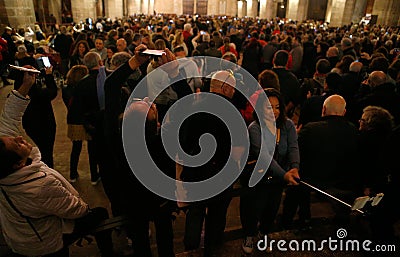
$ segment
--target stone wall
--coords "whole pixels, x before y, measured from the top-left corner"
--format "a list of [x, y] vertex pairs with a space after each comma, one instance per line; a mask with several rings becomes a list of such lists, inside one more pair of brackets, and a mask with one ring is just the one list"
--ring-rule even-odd
[[294, 20], [300, 21], [305, 20], [307, 15], [308, 9], [308, 4], [309, 6], [308, 0], [290, 0], [288, 3], [287, 19], [288, 18]]
[[343, 25], [346, 24], [350, 24], [352, 21], [352, 17], [356, 2], [356, 0], [347, 0], [344, 7], [342, 22], [341, 24]]
[[[113, 19], [116, 17], [122, 17], [123, 15], [123, 0], [105, 0], [105, 15]], [[79, 0], [75, 0], [73, 1], [77, 1]]]
[[84, 21], [86, 18], [90, 17], [94, 19], [98, 18], [97, 17], [96, 8], [96, 0], [84, 0], [86, 1], [78, 0], [71, 0], [71, 4], [73, 17], [75, 22], [78, 22], [82, 20]]
[[[354, 22], [358, 22], [365, 13], [367, 7], [372, 10], [372, 15], [378, 15], [378, 24], [395, 26], [400, 24], [400, 0], [328, 0], [328, 5], [326, 11], [326, 20], [333, 26], [340, 26]], [[35, 9], [41, 18], [48, 17], [50, 13], [54, 14], [59, 24], [61, 21], [61, 0], [0, 0], [0, 29], [9, 25], [17, 28], [32, 25], [36, 22]], [[104, 0], [105, 9], [105, 15], [111, 18], [122, 17], [124, 13], [131, 15], [135, 13], [141, 13], [152, 14], [154, 9], [159, 13], [182, 14], [183, 10], [182, 0], [170, 0], [170, 3], [163, 0]], [[260, 13], [257, 12], [257, 0], [238, 1], [236, 0], [208, 0], [207, 11], [209, 15], [229, 15], [233, 16], [238, 15], [239, 17], [248, 16], [271, 19], [276, 16], [278, 0], [260, 0]], [[75, 23], [90, 17], [95, 18], [101, 15], [97, 10], [101, 11], [96, 4], [99, 0], [71, 0], [71, 5]], [[287, 18], [300, 21], [307, 18], [308, 11], [311, 0], [287, 0]]]
[[330, 23], [331, 26], [339, 26], [343, 25], [342, 22], [344, 13], [344, 9], [346, 4], [346, 0], [329, 0], [328, 3], [326, 17], [326, 21]]
[[355, 4], [352, 16], [352, 22], [355, 23], [359, 23], [362, 17], [364, 17], [366, 13], [367, 4], [367, 0], [357, 0]]
[[36, 21], [33, 2], [32, 0], [0, 0], [0, 26], [2, 32], [4, 27], [9, 25], [15, 28], [24, 28], [28, 25], [32, 27]]

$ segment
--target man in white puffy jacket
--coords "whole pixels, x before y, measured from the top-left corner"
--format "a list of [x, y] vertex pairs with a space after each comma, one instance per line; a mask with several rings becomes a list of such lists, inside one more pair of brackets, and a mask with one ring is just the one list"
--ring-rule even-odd
[[[20, 76], [24, 76], [22, 84], [18, 90], [13, 90], [7, 100], [0, 118], [0, 220], [4, 237], [9, 247], [16, 253], [23, 256], [68, 256], [68, 245], [81, 236], [85, 235], [103, 219], [108, 217], [107, 211], [103, 208], [90, 209], [88, 205], [80, 198], [78, 193], [68, 181], [58, 172], [48, 167], [45, 163], [41, 162], [41, 155], [39, 149], [29, 143], [21, 136], [23, 132], [21, 123], [24, 112], [29, 103], [28, 91], [35, 82], [35, 73], [29, 72], [20, 72]], [[103, 256], [112, 256], [112, 245], [110, 232], [102, 232], [95, 235], [97, 243]]]

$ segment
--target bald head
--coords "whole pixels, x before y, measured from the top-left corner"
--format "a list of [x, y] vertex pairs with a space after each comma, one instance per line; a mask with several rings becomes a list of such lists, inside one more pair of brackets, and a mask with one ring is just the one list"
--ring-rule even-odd
[[236, 85], [236, 80], [232, 73], [224, 70], [222, 71], [218, 71], [214, 73], [211, 79], [210, 88], [210, 92], [218, 93], [224, 95], [229, 98], [232, 98], [234, 93], [234, 89]]
[[337, 56], [339, 55], [339, 51], [337, 47], [329, 47], [328, 51], [327, 52], [327, 57], [332, 57]]
[[121, 38], [117, 40], [116, 45], [118, 52], [121, 52], [125, 50], [127, 46], [127, 43], [125, 39]]
[[350, 65], [349, 70], [350, 72], [354, 72], [359, 73], [361, 70], [363, 66], [364, 65], [360, 62], [355, 62], [357, 61], [353, 62]]
[[383, 84], [386, 83], [387, 78], [385, 73], [381, 71], [373, 71], [369, 76], [369, 84], [371, 87], [375, 87]]
[[322, 117], [334, 115], [339, 116], [344, 116], [346, 111], [346, 103], [344, 99], [344, 98], [339, 95], [333, 95], [329, 97], [324, 101], [322, 113]]

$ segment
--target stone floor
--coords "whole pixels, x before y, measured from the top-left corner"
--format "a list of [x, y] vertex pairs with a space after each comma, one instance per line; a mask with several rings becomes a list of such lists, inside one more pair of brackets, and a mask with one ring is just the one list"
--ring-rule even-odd
[[[279, 240], [282, 239], [312, 239], [319, 240], [330, 236], [334, 237], [338, 228], [331, 225], [325, 218], [332, 216], [332, 211], [328, 203], [317, 201], [312, 203], [312, 214], [316, 222], [311, 230], [305, 231], [297, 231], [299, 230], [277, 232], [271, 235], [271, 239]], [[69, 172], [69, 156], [71, 148], [71, 143], [66, 135], [67, 131], [66, 122], [66, 109], [59, 94], [57, 98], [53, 101], [53, 106], [57, 124], [57, 132], [54, 153], [55, 165], [55, 169], [68, 178]], [[87, 152], [84, 145], [78, 170], [80, 174], [79, 180], [74, 185], [83, 197], [92, 207], [97, 206], [102, 206], [109, 209], [109, 203], [104, 193], [101, 183], [96, 186], [91, 186], [88, 164]], [[226, 257], [231, 257], [242, 256], [240, 235], [236, 231], [240, 228], [239, 205], [239, 200], [236, 196], [229, 207], [226, 232], [232, 231], [231, 240], [226, 243], [217, 256]], [[323, 251], [317, 253], [308, 251], [302, 252], [286, 252], [276, 251], [270, 252], [254, 251], [253, 257], [264, 256], [364, 256], [353, 252], [348, 253], [342, 252]], [[175, 250], [178, 257], [193, 256], [201, 256], [201, 250], [194, 253], [184, 253], [183, 248], [184, 214], [180, 212], [174, 224], [174, 236]], [[88, 246], [85, 242], [83, 247], [73, 246], [70, 247], [70, 257], [99, 257], [100, 255], [96, 247], [95, 241]], [[118, 233], [113, 231], [113, 239], [117, 256], [128, 256], [132, 251], [123, 233]], [[10, 256], [11, 252], [6, 246], [3, 239], [0, 236], [0, 257]], [[6, 96], [11, 89], [11, 86], [0, 88], [0, 108], [2, 108]], [[152, 227], [152, 248], [155, 256], [157, 257], [155, 241], [154, 230]]]

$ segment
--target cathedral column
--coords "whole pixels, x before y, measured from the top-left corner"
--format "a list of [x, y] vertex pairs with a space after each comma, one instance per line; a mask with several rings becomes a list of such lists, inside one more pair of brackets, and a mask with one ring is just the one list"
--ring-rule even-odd
[[252, 17], [254, 17], [258, 16], [257, 13], [257, 9], [258, 1], [256, 0], [247, 0], [247, 16]]
[[242, 0], [241, 0], [237, 2], [237, 6], [238, 12], [237, 10], [238, 16], [238, 17], [242, 17], [246, 16], [246, 2]]
[[353, 23], [359, 23], [362, 17], [364, 17], [366, 13], [367, 4], [368, 0], [356, 0], [355, 7], [354, 5], [354, 10], [352, 15], [352, 19], [351, 19]]
[[346, 6], [346, 0], [329, 0], [328, 2], [326, 14], [326, 18], [325, 20], [330, 23], [330, 26], [339, 26], [343, 25], [342, 22], [344, 14], [345, 4]]
[[218, 4], [219, 6], [219, 10], [218, 14], [225, 15], [227, 15], [226, 10], [226, 4], [227, 6], [226, 0], [219, 0]]
[[[347, 0], [345, 4], [342, 21], [343, 26], [345, 24], [350, 24], [352, 22], [352, 18], [353, 12], [355, 8], [356, 2], [358, 0]], [[357, 24], [359, 22], [358, 20]]]
[[[128, 2], [127, 0], [127, 5], [128, 15], [131, 15], [136, 14], [141, 12], [141, 0], [129, 0]], [[158, 11], [156, 7], [155, 5], [154, 8]]]
[[265, 19], [266, 18], [267, 10], [267, 0], [260, 0], [260, 9], [259, 16], [261, 19]]
[[394, 26], [398, 24], [398, 15], [400, 7], [400, 2], [396, 0], [378, 0], [380, 1], [375, 1], [374, 4], [372, 14], [374, 15], [378, 15], [377, 24], [392, 26]]
[[[87, 18], [90, 17], [95, 19], [97, 17], [96, 10], [96, 0], [84, 0], [86, 1], [78, 0], [71, 0], [71, 5], [73, 17], [75, 22], [83, 21]], [[123, 15], [121, 14], [120, 18]]]
[[226, 0], [226, 15], [231, 16], [236, 16], [238, 13], [238, 1], [236, 0]]
[[173, 1], [174, 5], [173, 6], [174, 8], [172, 13], [177, 13], [175, 14], [179, 15], [183, 14], [183, 4], [181, 0], [178, 1], [176, 0]]
[[288, 18], [294, 20], [301, 21], [305, 20], [307, 15], [309, 3], [308, 4], [308, 0], [289, 0], [288, 3], [287, 19]]
[[32, 0], [22, 0], [18, 1], [12, 0], [3, 0], [0, 6], [0, 26], [3, 32], [3, 28], [9, 24], [15, 28], [24, 28], [29, 24], [32, 28], [36, 20], [34, 6]]
[[219, 11], [219, 0], [209, 0], [207, 6], [207, 15], [216, 15], [220, 14]]
[[[105, 4], [105, 15], [113, 19], [116, 17], [122, 17], [123, 15], [123, 7], [122, 9], [123, 4], [123, 0], [115, 0], [111, 1], [106, 1]], [[78, 0], [73, 0], [76, 1]]]
[[141, 9], [141, 13], [146, 14], [148, 14], [149, 2], [149, 0], [143, 0], [142, 2]]
[[50, 17], [50, 14], [54, 14], [53, 15], [56, 19], [57, 23], [61, 24], [61, 12], [62, 8], [61, 5], [61, 1], [48, 1], [48, 5], [49, 15]]

